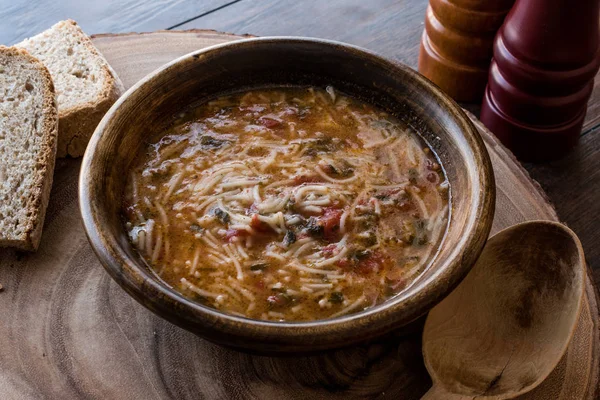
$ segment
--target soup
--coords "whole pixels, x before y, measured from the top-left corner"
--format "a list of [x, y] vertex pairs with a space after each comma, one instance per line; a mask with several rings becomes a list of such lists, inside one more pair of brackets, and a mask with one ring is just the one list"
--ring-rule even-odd
[[221, 97], [185, 111], [135, 160], [126, 189], [124, 204], [125, 223], [133, 244], [151, 268], [168, 284], [183, 294], [224, 312], [255, 319], [278, 321], [296, 321], [332, 318], [363, 310], [383, 302], [402, 291], [426, 268], [436, 254], [447, 227], [449, 208], [449, 187], [442, 168], [432, 151], [418, 135], [397, 118], [357, 99], [342, 94], [331, 88], [310, 88], [263, 89]]

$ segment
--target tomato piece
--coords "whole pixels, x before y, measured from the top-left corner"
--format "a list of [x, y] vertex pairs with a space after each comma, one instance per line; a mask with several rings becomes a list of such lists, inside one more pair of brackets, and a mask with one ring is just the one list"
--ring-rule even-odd
[[281, 122], [271, 118], [267, 117], [260, 117], [258, 120], [259, 123], [264, 126], [270, 129], [272, 129], [280, 126]]
[[336, 239], [339, 235], [340, 221], [343, 211], [339, 209], [331, 208], [325, 208], [320, 220], [324, 228], [324, 239], [331, 241]]
[[429, 172], [426, 176], [426, 179], [430, 182], [435, 184], [437, 183], [439, 179], [439, 175], [437, 173], [433, 172]]
[[253, 214], [251, 218], [251, 221], [249, 225], [255, 230], [258, 232], [263, 233], [271, 232], [272, 230], [270, 226], [264, 222], [260, 220], [258, 214]]
[[293, 178], [294, 184], [299, 185], [305, 183], [310, 183], [321, 182], [324, 180], [318, 175], [314, 175], [310, 174], [312, 175], [298, 175]]
[[238, 237], [244, 237], [249, 235], [249, 232], [245, 230], [241, 229], [228, 229], [226, 232], [225, 237], [227, 241], [231, 242], [233, 238]]
[[383, 266], [386, 260], [384, 256], [381, 252], [375, 251], [363, 259], [359, 261], [356, 271], [360, 274], [367, 275], [374, 272], [378, 272]]
[[332, 243], [322, 248], [321, 251], [324, 257], [332, 257], [334, 254], [335, 250], [337, 250], [337, 245], [334, 243]]
[[342, 258], [344, 259], [341, 259], [336, 262], [336, 265], [344, 270], [349, 270], [353, 267], [353, 263], [350, 259], [346, 258]]

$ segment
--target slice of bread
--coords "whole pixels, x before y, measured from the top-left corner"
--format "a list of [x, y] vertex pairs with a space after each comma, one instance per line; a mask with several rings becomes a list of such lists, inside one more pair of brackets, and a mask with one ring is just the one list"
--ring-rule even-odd
[[89, 140], [99, 122], [110, 107], [124, 91], [123, 84], [109, 65], [75, 21], [67, 20], [56, 24], [49, 29], [35, 36], [25, 40], [14, 46], [24, 48], [44, 63], [50, 72], [56, 89], [59, 115], [59, 135], [57, 151], [57, 157], [78, 157], [83, 155]]
[[45, 213], [52, 184], [58, 131], [58, 116], [53, 83], [50, 74], [44, 65], [25, 50], [0, 46], [0, 246], [8, 246], [28, 250], [36, 250], [39, 245]]

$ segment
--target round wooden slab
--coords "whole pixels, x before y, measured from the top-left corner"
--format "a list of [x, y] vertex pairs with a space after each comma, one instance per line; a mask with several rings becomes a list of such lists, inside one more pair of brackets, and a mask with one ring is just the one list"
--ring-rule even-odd
[[[77, 201], [77, 182], [80, 160], [59, 160], [40, 250], [35, 254], [18, 253], [10, 250], [0, 250], [0, 282], [5, 288], [0, 294], [0, 397], [9, 399], [72, 398], [122, 399], [273, 398], [299, 399], [316, 398], [362, 398], [419, 399], [431, 385], [421, 357], [421, 325], [415, 323], [413, 335], [387, 337], [368, 344], [313, 356], [276, 358], [244, 354], [216, 346], [162, 320], [131, 299], [104, 271], [89, 246], [82, 227]], [[239, 37], [207, 31], [190, 31], [123, 35], [101, 35], [93, 39], [126, 85], [130, 86], [153, 69], [181, 55], [200, 48]], [[520, 399], [597, 399], [600, 350], [598, 304], [592, 281], [588, 279], [585, 302], [575, 337], [559, 365], [542, 385]], [[498, 190], [497, 206], [493, 232], [525, 220], [536, 219], [558, 220], [557, 215], [538, 186], [512, 156], [473, 116], [487, 145], [494, 165]]]

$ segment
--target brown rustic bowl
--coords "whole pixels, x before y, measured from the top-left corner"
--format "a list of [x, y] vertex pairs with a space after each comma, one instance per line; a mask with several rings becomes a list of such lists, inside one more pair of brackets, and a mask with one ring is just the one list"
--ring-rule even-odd
[[[495, 201], [495, 188], [491, 162], [479, 134], [459, 106], [433, 84], [408, 67], [353, 46], [326, 40], [283, 37], [248, 39], [215, 46], [183, 56], [149, 75], [125, 93], [99, 124], [90, 142], [83, 160], [79, 184], [79, 200], [85, 228], [92, 247], [108, 272], [124, 290], [149, 309], [175, 324], [215, 342], [239, 348], [273, 353], [311, 351], [344, 346], [378, 336], [405, 325], [426, 313], [461, 281], [479, 256], [491, 228]], [[129, 242], [121, 216], [122, 198], [128, 170], [136, 154], [144, 148], [151, 132], [156, 132], [185, 107], [224, 92], [259, 86], [290, 85], [332, 85], [342, 91], [361, 98], [391, 112], [414, 127], [436, 151], [446, 171], [452, 190], [452, 208], [448, 234], [434, 263], [405, 291], [383, 304], [362, 312], [333, 319], [308, 322], [266, 322], [228, 315], [188, 299], [161, 281], [147, 266]]]

